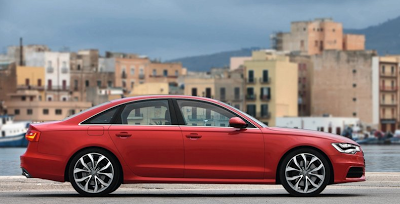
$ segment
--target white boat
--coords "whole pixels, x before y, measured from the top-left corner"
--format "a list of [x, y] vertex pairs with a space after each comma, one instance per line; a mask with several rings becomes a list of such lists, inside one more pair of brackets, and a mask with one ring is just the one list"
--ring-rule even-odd
[[28, 143], [28, 142], [25, 138], [25, 133], [26, 133], [28, 128], [29, 128], [30, 121], [26, 121], [14, 122], [14, 116], [10, 115], [0, 115], [0, 147], [26, 147]]

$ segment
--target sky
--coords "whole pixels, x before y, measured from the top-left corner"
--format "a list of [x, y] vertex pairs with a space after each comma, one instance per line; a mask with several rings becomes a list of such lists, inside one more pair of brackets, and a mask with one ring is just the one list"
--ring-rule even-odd
[[58, 51], [66, 47], [73, 51], [84, 49], [99, 49], [102, 55], [107, 51], [136, 53], [163, 60], [214, 53], [252, 47], [258, 47], [269, 48], [270, 42], [269, 36], [274, 32], [281, 31], [287, 32], [290, 28], [290, 22], [311, 20], [315, 18], [327, 17], [342, 23], [344, 28], [353, 29], [359, 29], [375, 25], [397, 17], [400, 1], [395, 0], [246, 0], [76, 0], [0, 0], [0, 53], [5, 53], [9, 45], [18, 45], [20, 36], [24, 38], [24, 44], [47, 44], [53, 51]]

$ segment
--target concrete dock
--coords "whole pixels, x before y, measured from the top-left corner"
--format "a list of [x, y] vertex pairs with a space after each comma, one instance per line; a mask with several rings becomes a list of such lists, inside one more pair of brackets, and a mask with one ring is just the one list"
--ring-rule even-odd
[[319, 197], [305, 198], [292, 197], [279, 185], [231, 185], [209, 184], [127, 184], [123, 185], [115, 192], [106, 197], [94, 198], [82, 197], [74, 191], [70, 183], [62, 183], [38, 179], [30, 179], [20, 176], [0, 177], [0, 202], [5, 203], [105, 203], [215, 203], [325, 203], [364, 203], [398, 203], [400, 199], [400, 173], [386, 172], [366, 173], [367, 181], [363, 182], [332, 185], [328, 186]]

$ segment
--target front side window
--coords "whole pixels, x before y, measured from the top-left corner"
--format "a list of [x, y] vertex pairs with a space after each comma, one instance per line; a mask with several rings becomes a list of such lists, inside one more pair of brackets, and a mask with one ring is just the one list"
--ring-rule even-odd
[[151, 101], [146, 101], [136, 102], [126, 105], [121, 113], [120, 120], [121, 124], [136, 125], [171, 125], [171, 120], [169, 108], [168, 100], [155, 100]]
[[[229, 119], [233, 117], [238, 117], [237, 115], [228, 110], [213, 104], [198, 101], [186, 100], [177, 100], [178, 105], [185, 123], [188, 126], [201, 126], [224, 127], [229, 127]], [[248, 127], [251, 128], [255, 127], [250, 123], [248, 123]]]

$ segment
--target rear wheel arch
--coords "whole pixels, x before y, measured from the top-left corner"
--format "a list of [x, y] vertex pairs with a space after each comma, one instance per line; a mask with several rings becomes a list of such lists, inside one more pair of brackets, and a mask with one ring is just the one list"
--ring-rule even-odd
[[315, 147], [311, 146], [297, 146], [299, 147], [295, 147], [289, 150], [281, 157], [279, 162], [276, 168], [276, 184], [281, 184], [280, 177], [280, 172], [279, 170], [281, 166], [283, 161], [287, 155], [296, 150], [301, 149], [312, 149], [322, 154], [328, 162], [331, 174], [329, 179], [329, 183], [327, 184], [333, 184], [334, 182], [334, 172], [332, 163], [329, 157], [321, 150]]
[[69, 175], [68, 171], [70, 167], [72, 159], [79, 153], [85, 150], [90, 149], [100, 149], [106, 151], [112, 155], [117, 162], [119, 166], [120, 171], [119, 173], [121, 174], [120, 178], [120, 182], [123, 183], [124, 174], [122, 166], [120, 161], [116, 155], [111, 151], [105, 148], [97, 146], [90, 146], [81, 149], [77, 151], [72, 155], [70, 157], [64, 170], [64, 180], [66, 181], [70, 181], [69, 179]]

